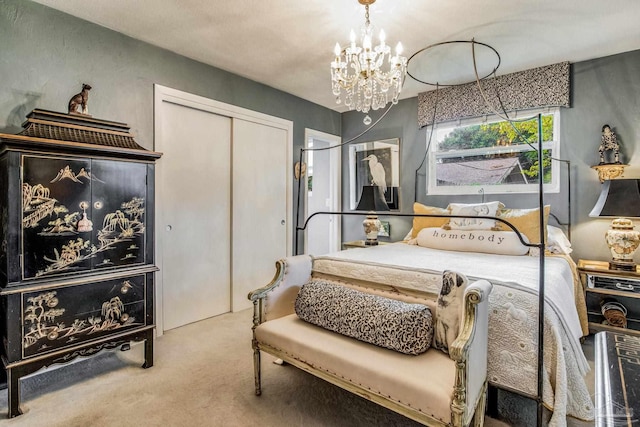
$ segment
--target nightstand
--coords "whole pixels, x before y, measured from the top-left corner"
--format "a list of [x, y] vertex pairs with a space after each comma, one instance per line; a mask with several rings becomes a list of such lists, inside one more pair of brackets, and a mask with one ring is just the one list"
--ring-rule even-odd
[[[585, 260], [578, 260], [578, 270], [585, 293], [585, 297], [588, 315], [589, 332], [609, 331], [625, 333], [631, 335], [640, 336], [640, 270], [632, 271], [610, 270], [608, 262]], [[622, 304], [627, 310], [627, 329], [607, 325], [601, 310], [601, 305], [604, 300], [614, 300]]]
[[[362, 248], [366, 248], [375, 246], [374, 244], [373, 246], [365, 245], [365, 240], [358, 240], [354, 241], [344, 242], [342, 244], [343, 251], [345, 249]], [[383, 242], [379, 241], [378, 244], [381, 245], [385, 245], [391, 243], [389, 242]]]

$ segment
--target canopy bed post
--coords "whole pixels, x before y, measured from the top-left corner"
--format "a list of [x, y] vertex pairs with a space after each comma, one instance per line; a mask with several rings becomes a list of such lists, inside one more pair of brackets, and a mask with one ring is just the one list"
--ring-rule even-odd
[[538, 350], [537, 373], [537, 426], [542, 426], [543, 406], [543, 382], [544, 360], [544, 320], [545, 290], [545, 233], [546, 227], [544, 223], [544, 217], [543, 213], [544, 207], [544, 169], [543, 164], [542, 133], [542, 114], [537, 114], [538, 126], [538, 159], [539, 169], [538, 178], [539, 207], [540, 211], [539, 220], [540, 239], [539, 250], [539, 283], [538, 300], [539, 304], [538, 311]]

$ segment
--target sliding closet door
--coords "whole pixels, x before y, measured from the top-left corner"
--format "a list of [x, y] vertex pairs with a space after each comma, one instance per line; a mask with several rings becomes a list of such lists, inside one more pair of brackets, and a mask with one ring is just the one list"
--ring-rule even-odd
[[230, 311], [231, 291], [230, 267], [231, 222], [231, 173], [230, 158], [231, 118], [198, 109], [163, 101], [155, 115], [162, 120], [160, 135], [156, 135], [156, 149], [164, 153], [158, 165], [159, 169], [157, 186], [163, 200], [158, 209], [158, 234], [162, 234], [159, 247], [161, 251], [162, 299], [163, 328], [167, 330]]
[[249, 291], [268, 284], [275, 272], [275, 261], [287, 255], [287, 178], [286, 174], [291, 172], [287, 164], [288, 142], [287, 131], [267, 125], [237, 119], [233, 120], [233, 212], [232, 275], [233, 285], [232, 310], [236, 311], [252, 306], [247, 297]]

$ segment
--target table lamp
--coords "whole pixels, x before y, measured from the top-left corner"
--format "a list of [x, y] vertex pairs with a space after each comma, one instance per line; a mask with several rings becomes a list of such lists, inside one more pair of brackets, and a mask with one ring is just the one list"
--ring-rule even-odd
[[629, 217], [640, 217], [640, 180], [634, 179], [616, 179], [614, 180], [605, 180], [602, 185], [601, 195], [589, 215], [591, 217], [613, 217], [611, 228], [605, 233], [606, 241], [612, 255], [612, 259], [609, 263], [609, 268], [615, 270], [636, 271], [636, 264], [633, 260], [633, 256], [640, 243], [640, 232], [634, 229], [634, 225]]
[[388, 211], [390, 210], [383, 196], [381, 188], [377, 186], [363, 186], [362, 193], [356, 209], [360, 211], [369, 211], [369, 213], [363, 222], [364, 231], [366, 236], [365, 245], [368, 246], [378, 245], [377, 237], [381, 227], [381, 224], [376, 213], [380, 211]]

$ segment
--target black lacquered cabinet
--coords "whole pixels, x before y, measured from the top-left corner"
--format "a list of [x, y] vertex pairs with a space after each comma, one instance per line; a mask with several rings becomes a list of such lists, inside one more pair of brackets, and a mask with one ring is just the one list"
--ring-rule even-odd
[[9, 396], [9, 417], [19, 415], [19, 378], [54, 363], [62, 363], [131, 341], [145, 341], [145, 368], [153, 365], [153, 329], [154, 259], [153, 254], [154, 162], [161, 154], [143, 149], [134, 141], [125, 124], [35, 109], [24, 124], [24, 131], [17, 135], [0, 135], [0, 216], [2, 223], [0, 230], [0, 330], [2, 337], [1, 353]]

